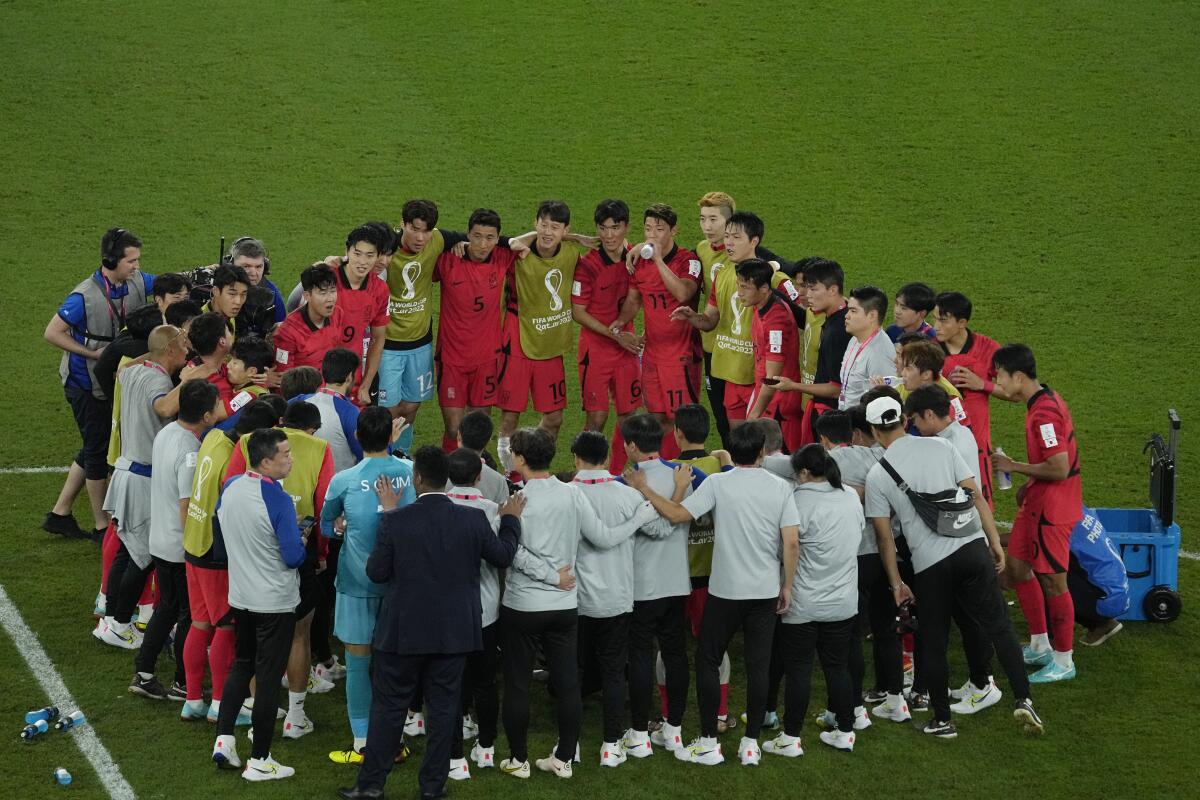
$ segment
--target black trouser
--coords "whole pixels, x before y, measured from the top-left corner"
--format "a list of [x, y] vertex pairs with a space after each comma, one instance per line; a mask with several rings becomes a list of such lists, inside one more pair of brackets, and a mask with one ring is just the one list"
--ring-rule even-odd
[[991, 662], [994, 651], [990, 640], [979, 624], [971, 616], [960, 602], [956, 600], [952, 613], [952, 617], [960, 632], [967, 663], [969, 678], [974, 685], [981, 688], [987, 686], [991, 668]]
[[159, 599], [151, 620], [145, 631], [143, 642], [134, 662], [135, 671], [154, 674], [158, 656], [164, 646], [173, 626], [176, 632], [173, 646], [175, 657], [175, 682], [182, 686], [186, 684], [183, 654], [187, 633], [191, 626], [190, 608], [184, 563], [167, 561], [154, 556], [153, 560], [158, 582]]
[[686, 646], [685, 595], [635, 602], [629, 628], [628, 643], [628, 671], [631, 718], [631, 728], [636, 731], [646, 732], [651, 714], [652, 698], [656, 683], [654, 645], [656, 638], [664, 664], [668, 704], [668, 724], [680, 726], [686, 707], [690, 678]]
[[357, 778], [359, 789], [382, 789], [403, 741], [403, 728], [417, 688], [421, 687], [427, 703], [425, 752], [419, 774], [420, 790], [423, 796], [441, 796], [447, 782], [455, 728], [461, 737], [460, 698], [466, 655], [405, 655], [375, 650], [372, 655], [371, 671], [373, 692], [366, 748], [363, 753], [364, 759]]
[[126, 624], [130, 622], [133, 611], [137, 606], [150, 572], [154, 567], [153, 559], [144, 569], [139, 568], [131, 557], [125, 545], [122, 541], [109, 569], [106, 590], [106, 613], [120, 623]]
[[725, 380], [711, 376], [711, 369], [712, 353], [705, 351], [703, 355], [705, 388], [715, 426], [721, 440], [723, 448], [728, 448], [728, 436], [730, 428], [724, 403], [725, 391]]
[[935, 719], [941, 721], [950, 720], [948, 685], [947, 647], [950, 622], [956, 601], [973, 621], [979, 625], [994, 647], [999, 661], [1017, 700], [1030, 697], [1029, 684], [1020, 645], [1015, 636], [986, 542], [980, 539], [964, 545], [949, 556], [916, 574], [914, 592], [920, 603], [920, 636], [917, 647], [923, 652], [921, 665]]
[[321, 588], [321, 595], [316, 605], [310, 631], [312, 657], [314, 661], [324, 663], [332, 659], [331, 639], [336, 592], [335, 583], [339, 553], [342, 546], [342, 540], [330, 539], [326, 565], [326, 569], [316, 576]]
[[[913, 682], [911, 690], [914, 694], [927, 694], [925, 677], [923, 673], [923, 660], [924, 656], [921, 646], [921, 628], [919, 627], [914, 633], [913, 670]], [[903, 582], [915, 591], [916, 581], [911, 559], [897, 561], [898, 570]], [[914, 606], [914, 614], [920, 621], [920, 596]]]
[[769, 668], [768, 688], [765, 708], [765, 712], [777, 712], [779, 700], [779, 690], [785, 674], [784, 660], [782, 651], [783, 645], [780, 635], [782, 623], [781, 618], [777, 617], [776, 630], [773, 638]]
[[502, 654], [505, 689], [502, 709], [504, 726], [512, 757], [519, 763], [528, 760], [529, 691], [532, 675], [535, 647], [540, 643], [544, 652], [555, 701], [558, 732], [558, 745], [556, 754], [560, 761], [570, 762], [574, 757], [579, 735], [582, 711], [578, 679], [577, 636], [577, 609], [531, 612], [518, 611], [501, 606]]
[[[499, 710], [499, 694], [497, 682], [497, 674], [499, 666], [499, 623], [497, 622], [482, 628], [483, 649], [466, 657], [465, 675], [461, 706], [464, 714], [468, 703], [468, 689], [478, 729], [477, 743], [484, 748], [493, 747], [496, 739]], [[463, 757], [462, 725], [455, 727], [455, 735], [451, 757], [457, 759]]]
[[256, 694], [252, 717], [255, 734], [251, 754], [253, 758], [266, 758], [269, 754], [275, 726], [281, 675], [284, 671], [290, 651], [295, 625], [295, 613], [260, 613], [234, 608], [235, 630], [235, 658], [225, 683], [217, 726], [217, 735], [232, 735], [240, 708], [249, 695], [250, 677], [256, 678]]
[[1074, 605], [1076, 621], [1086, 628], [1091, 629], [1110, 622], [1113, 618], [1100, 614], [1097, 609], [1098, 602], [1106, 597], [1105, 593], [1089, 582], [1086, 572], [1079, 566], [1073, 554], [1067, 574], [1068, 588]]
[[580, 616], [578, 623], [578, 650], [581, 672], [590, 666], [587, 662], [593, 659], [598, 668], [602, 694], [603, 724], [603, 742], [616, 743], [622, 736], [625, 701], [626, 667], [628, 658], [631, 612], [606, 618]]
[[111, 430], [112, 410], [112, 400], [99, 400], [89, 391], [67, 386], [63, 389], [82, 439], [82, 447], [75, 455], [74, 462], [84, 470], [86, 480], [105, 480], [108, 475], [107, 454]]
[[[860, 617], [859, 632], [862, 633], [862, 618], [867, 619], [872, 636], [872, 644], [875, 688], [891, 694], [901, 694], [903, 687], [903, 671], [902, 650], [899, 637], [894, 630], [894, 622], [897, 609], [880, 556], [876, 553], [858, 556], [859, 574], [859, 611]], [[856, 665], [855, 646], [852, 642], [850, 666], [855, 695], [860, 701], [865, 672], [865, 665], [855, 675]]]
[[829, 697], [829, 708], [836, 716], [838, 729], [844, 733], [852, 730], [854, 704], [847, 661], [852, 639], [855, 635], [855, 617], [846, 620], [831, 622], [811, 622], [796, 624], [781, 624], [779, 634], [784, 641], [781, 650], [787, 676], [785, 696], [785, 732], [791, 736], [800, 736], [809, 704], [814, 653], [820, 659]]
[[730, 600], [710, 594], [706, 602], [696, 654], [697, 691], [702, 737], [717, 736], [717, 715], [720, 699], [719, 666], [733, 636], [739, 627], [743, 630], [747, 704], [747, 737], [758, 738], [765, 712], [771, 650], [776, 622], [776, 598], [748, 600]]

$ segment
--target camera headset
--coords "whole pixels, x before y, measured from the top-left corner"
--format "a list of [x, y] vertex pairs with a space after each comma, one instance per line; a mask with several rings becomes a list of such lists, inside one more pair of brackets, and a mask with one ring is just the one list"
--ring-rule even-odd
[[125, 248], [122, 242], [129, 234], [126, 229], [118, 227], [110, 229], [105, 233], [106, 245], [102, 240], [101, 255], [101, 262], [103, 267], [112, 270], [116, 268], [123, 257]]
[[271, 262], [266, 248], [262, 241], [249, 236], [239, 238], [232, 243], [227, 254], [221, 258], [221, 264], [232, 266], [240, 248], [243, 243], [255, 242], [263, 249], [264, 269], [264, 276], [269, 274]]

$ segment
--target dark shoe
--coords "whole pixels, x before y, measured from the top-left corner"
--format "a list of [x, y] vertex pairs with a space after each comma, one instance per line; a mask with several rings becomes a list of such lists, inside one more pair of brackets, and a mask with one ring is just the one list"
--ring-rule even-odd
[[69, 539], [78, 539], [87, 538], [87, 534], [81, 529], [72, 515], [61, 515], [51, 511], [46, 514], [41, 528], [48, 533], [64, 536]]
[[133, 680], [129, 686], [129, 692], [135, 694], [154, 700], [165, 700], [169, 696], [166, 690], [160, 683], [157, 678], [153, 676], [148, 679], [143, 679], [139, 674], [135, 673]]
[[381, 800], [385, 797], [382, 789], [361, 789], [356, 786], [351, 787], [345, 787], [337, 789], [337, 796], [346, 800]]
[[178, 682], [173, 682], [172, 686], [167, 691], [167, 699], [182, 702], [187, 700], [187, 692], [186, 687]]
[[103, 546], [103, 542], [107, 529], [105, 528], [97, 528], [91, 530], [90, 534], [86, 533], [83, 534], [83, 538], [88, 538], [95, 544], [99, 546]]
[[394, 759], [394, 764], [401, 765], [405, 763], [411, 754], [411, 750], [406, 741], [401, 746]]
[[931, 719], [922, 729], [925, 734], [928, 734], [940, 739], [953, 739], [957, 737], [956, 727], [952, 721], [939, 721], [935, 719]]

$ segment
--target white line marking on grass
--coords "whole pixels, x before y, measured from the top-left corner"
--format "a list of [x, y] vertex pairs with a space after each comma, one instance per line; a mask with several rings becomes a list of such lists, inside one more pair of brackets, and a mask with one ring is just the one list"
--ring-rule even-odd
[[39, 466], [41, 467], [20, 467], [0, 468], [0, 475], [19, 474], [28, 474], [65, 473], [69, 471], [69, 467]]
[[[2, 586], [0, 586], [0, 622], [52, 704], [58, 707], [64, 715], [79, 707], [46, 652]], [[97, 774], [108, 793], [115, 800], [136, 800], [136, 794], [89, 723], [79, 728], [73, 729], [70, 734]]]
[[1200, 553], [1193, 552], [1184, 550], [1180, 550], [1179, 553], [1180, 556], [1191, 560], [1196, 560], [1200, 561]]

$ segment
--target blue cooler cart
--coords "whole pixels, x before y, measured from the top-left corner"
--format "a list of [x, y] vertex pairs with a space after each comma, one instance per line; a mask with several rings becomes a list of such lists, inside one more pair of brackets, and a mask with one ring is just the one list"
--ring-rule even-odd
[[1178, 617], [1182, 608], [1182, 601], [1177, 591], [1178, 559], [1181, 542], [1181, 530], [1174, 520], [1177, 452], [1181, 421], [1173, 408], [1168, 413], [1170, 431], [1166, 442], [1159, 434], [1154, 434], [1144, 451], [1150, 453], [1150, 498], [1153, 509], [1095, 509], [1096, 516], [1117, 548], [1126, 568], [1130, 590], [1129, 610], [1118, 618], [1124, 620], [1170, 622]]

